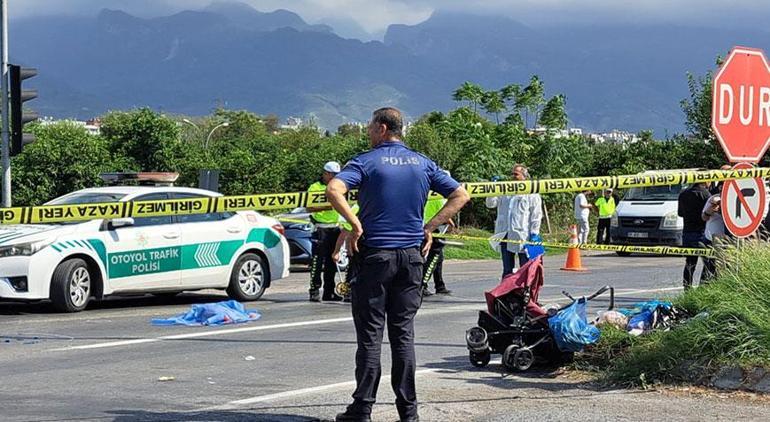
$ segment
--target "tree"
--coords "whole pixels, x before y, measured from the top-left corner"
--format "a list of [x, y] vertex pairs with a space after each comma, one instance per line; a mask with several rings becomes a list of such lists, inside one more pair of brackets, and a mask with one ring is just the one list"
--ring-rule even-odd
[[361, 137], [364, 133], [364, 128], [360, 125], [352, 123], [347, 123], [340, 125], [337, 129], [337, 135], [344, 137], [357, 137], [355, 138]]
[[483, 98], [484, 92], [483, 88], [476, 84], [469, 82], [464, 82], [458, 89], [454, 91], [453, 96], [454, 101], [468, 101], [473, 108], [474, 112], [477, 112], [477, 107], [481, 102]]
[[521, 109], [517, 108], [517, 99], [521, 94], [521, 86], [517, 84], [509, 84], [500, 89], [500, 95], [503, 101], [506, 105], [506, 108], [513, 111], [512, 114], [506, 117], [505, 121], [508, 122], [512, 115], [518, 115], [520, 120]]
[[654, 140], [654, 135], [653, 131], [648, 129], [649, 130], [641, 130], [637, 135], [639, 139], [640, 142], [653, 142]]
[[495, 120], [498, 125], [500, 123], [499, 118], [499, 113], [506, 110], [505, 104], [499, 91], [488, 91], [483, 94], [482, 99], [482, 105], [486, 112], [495, 115]]
[[[711, 127], [713, 94], [712, 79], [713, 81], [713, 72], [709, 70], [703, 77], [696, 76], [690, 72], [687, 72], [687, 82], [690, 95], [690, 99], [684, 99], [680, 101], [680, 106], [685, 115], [685, 125], [690, 135], [702, 140], [717, 140]], [[715, 66], [721, 66], [724, 61], [724, 57], [718, 55], [715, 61]]]
[[690, 95], [690, 99], [684, 99], [680, 101], [680, 106], [685, 115], [685, 125], [689, 134], [699, 139], [706, 140], [715, 140], [716, 138], [711, 127], [712, 101], [713, 92], [712, 85], [712, 72], [708, 71], [703, 77], [697, 77], [688, 71], [687, 76], [687, 82]]
[[544, 103], [544, 87], [542, 82], [537, 75], [531, 76], [529, 84], [522, 90], [521, 95], [518, 96], [516, 102], [516, 108], [525, 110], [525, 123], [528, 123], [529, 114], [532, 114], [536, 123], [538, 120], [538, 115], [540, 108]]
[[101, 134], [109, 142], [111, 151], [116, 154], [125, 157], [130, 168], [135, 170], [152, 171], [174, 171], [177, 163], [175, 155], [183, 148], [179, 138], [179, 128], [176, 122], [147, 108], [142, 108], [127, 112], [111, 112], [102, 119]]
[[116, 170], [110, 153], [108, 142], [100, 136], [91, 135], [82, 127], [69, 122], [61, 122], [47, 125], [37, 125], [32, 129], [37, 138], [35, 142], [25, 147], [21, 154], [13, 158], [12, 165], [13, 200], [16, 204], [25, 206], [38, 205], [78, 189], [102, 185], [99, 174]]
[[543, 109], [538, 123], [542, 126], [553, 129], [566, 129], [568, 124], [568, 120], [565, 108], [566, 108], [566, 97], [563, 95], [555, 95], [548, 100]]

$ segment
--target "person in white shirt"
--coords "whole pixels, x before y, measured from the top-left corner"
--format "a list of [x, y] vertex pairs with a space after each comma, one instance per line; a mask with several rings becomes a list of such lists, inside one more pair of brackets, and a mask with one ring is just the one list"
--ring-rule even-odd
[[[504, 239], [524, 241], [531, 240], [532, 236], [539, 235], [543, 215], [542, 208], [542, 200], [539, 194], [491, 197], [486, 199], [486, 207], [497, 209], [497, 216], [495, 226], [496, 237]], [[503, 265], [503, 276], [514, 272], [515, 268], [525, 264], [528, 258], [524, 244], [500, 242], [499, 249]], [[512, 175], [515, 180], [525, 180], [529, 178], [528, 170], [524, 165], [516, 164], [512, 170]], [[516, 264], [516, 255], [518, 259], [518, 266]]]
[[589, 220], [590, 210], [593, 206], [588, 201], [587, 196], [591, 195], [591, 191], [587, 190], [580, 193], [575, 197], [574, 206], [574, 213], [577, 225], [578, 233], [578, 243], [588, 243], [589, 227]]
[[[726, 230], [722, 214], [721, 203], [721, 195], [718, 193], [711, 196], [706, 203], [702, 212], [702, 218], [706, 223], [704, 233], [706, 241], [703, 243], [708, 247], [718, 244], [720, 240], [726, 238]], [[712, 279], [716, 274], [716, 259], [712, 258], [704, 259], [703, 275], [700, 279], [704, 282]]]

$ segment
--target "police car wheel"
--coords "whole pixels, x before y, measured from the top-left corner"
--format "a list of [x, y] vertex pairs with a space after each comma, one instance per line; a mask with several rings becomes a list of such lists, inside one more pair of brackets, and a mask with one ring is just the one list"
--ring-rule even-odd
[[266, 282], [268, 275], [267, 267], [260, 256], [252, 253], [246, 253], [238, 258], [233, 268], [227, 292], [231, 298], [242, 301], [254, 301], [259, 299], [264, 292]]
[[90, 299], [92, 291], [91, 275], [86, 262], [79, 258], [75, 258], [60, 263], [55, 270], [52, 277], [50, 289], [50, 298], [55, 309], [61, 312], [78, 312], [85, 309]]

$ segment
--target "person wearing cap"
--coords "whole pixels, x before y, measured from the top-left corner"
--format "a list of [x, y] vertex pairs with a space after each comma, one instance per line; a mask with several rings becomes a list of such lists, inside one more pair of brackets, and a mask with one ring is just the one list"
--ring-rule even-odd
[[[320, 292], [323, 277], [323, 301], [339, 301], [343, 299], [334, 292], [337, 267], [332, 256], [340, 231], [338, 227], [339, 214], [330, 207], [309, 207], [308, 209], [311, 213], [311, 220], [314, 225], [309, 294], [309, 301], [320, 302], [322, 299]], [[340, 172], [340, 164], [334, 161], [329, 161], [323, 167], [323, 173], [320, 180], [314, 183], [308, 188], [308, 192], [325, 192], [327, 185], [332, 178]]]
[[[368, 128], [371, 149], [354, 157], [329, 184], [326, 193], [331, 204], [351, 225], [352, 230], [348, 238], [351, 253], [358, 266], [358, 276], [351, 285], [351, 307], [357, 340], [355, 379], [356, 383], [352, 404], [334, 419], [339, 422], [369, 422], [382, 372], [380, 357], [383, 337], [386, 325], [391, 352], [391, 385], [396, 397], [395, 402], [401, 422], [419, 421], [415, 383], [414, 317], [422, 302], [422, 281], [424, 258], [432, 243], [432, 232], [460, 210], [470, 198], [461, 185], [444, 172], [429, 158], [410, 149], [402, 142], [403, 120], [401, 111], [387, 106], [374, 112]], [[426, 225], [423, 221], [424, 207], [430, 190], [449, 200]], [[354, 215], [346, 199], [346, 192], [358, 188], [359, 214]]]
[[596, 200], [594, 204], [598, 210], [599, 217], [597, 227], [597, 244], [610, 244], [611, 240], [610, 235], [611, 218], [615, 211], [617, 203], [613, 195], [613, 189], [608, 188], [603, 191], [603, 195]]

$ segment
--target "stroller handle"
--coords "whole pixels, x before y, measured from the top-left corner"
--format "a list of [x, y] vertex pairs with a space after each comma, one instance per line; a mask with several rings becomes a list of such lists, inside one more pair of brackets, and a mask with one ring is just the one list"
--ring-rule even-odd
[[[615, 305], [615, 298], [614, 287], [606, 285], [595, 292], [591, 295], [585, 298], [586, 301], [589, 301], [609, 291], [610, 293], [610, 302], [608, 310], [614, 309]], [[563, 290], [562, 293], [564, 295], [574, 302], [577, 300], [565, 290]], [[570, 305], [565, 305], [558, 310], [561, 310], [566, 308]]]
[[615, 298], [614, 287], [607, 285], [598, 290], [593, 294], [586, 298], [586, 300], [591, 300], [605, 293], [609, 290], [610, 294], [610, 302], [608, 310], [614, 309], [615, 303]]

